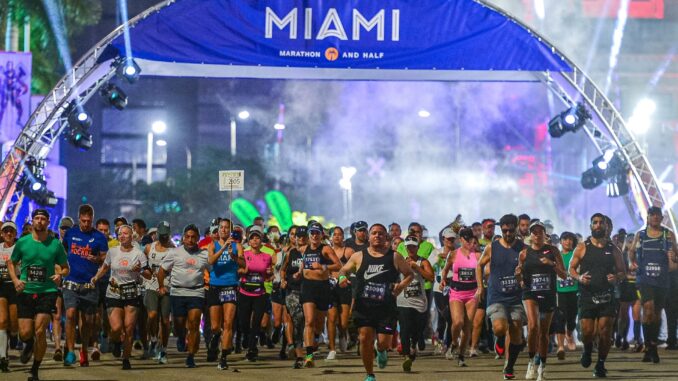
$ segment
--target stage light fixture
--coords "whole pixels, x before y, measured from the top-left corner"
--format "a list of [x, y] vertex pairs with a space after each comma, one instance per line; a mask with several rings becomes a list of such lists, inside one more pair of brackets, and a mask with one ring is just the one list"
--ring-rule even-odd
[[24, 174], [21, 181], [23, 182], [22, 189], [25, 196], [43, 206], [52, 207], [56, 206], [59, 200], [55, 197], [54, 193], [47, 188], [44, 172], [44, 168], [46, 164], [44, 160], [37, 160], [33, 157], [26, 158]]
[[581, 184], [584, 189], [593, 189], [607, 182], [606, 189], [607, 196], [612, 197], [618, 197], [626, 195], [629, 191], [628, 176], [628, 165], [619, 151], [611, 149], [608, 149], [600, 156], [593, 160], [591, 168], [582, 173]]
[[92, 124], [92, 119], [88, 113], [80, 106], [74, 103], [72, 103], [65, 111], [68, 128], [66, 132], [66, 136], [71, 143], [76, 147], [84, 151], [89, 150], [92, 146], [93, 143], [91, 134], [88, 131]]
[[579, 103], [569, 109], [564, 111], [549, 121], [548, 126], [549, 134], [554, 138], [558, 138], [567, 132], [575, 132], [581, 128], [585, 124], [587, 120], [591, 119], [591, 115], [582, 103]]
[[113, 64], [115, 66], [118, 77], [123, 78], [129, 83], [131, 84], [135, 83], [138, 79], [142, 70], [132, 57], [118, 57]]
[[107, 104], [119, 110], [123, 110], [127, 106], [128, 100], [127, 95], [117, 86], [115, 84], [109, 83], [100, 90], [100, 94], [105, 100]]
[[625, 173], [619, 173], [608, 180], [608, 183], [606, 187], [606, 193], [608, 197], [620, 197], [626, 195], [629, 191], [629, 187], [628, 178]]
[[591, 168], [582, 173], [581, 180], [581, 184], [584, 189], [593, 189], [597, 187], [603, 183], [605, 179], [604, 178], [604, 172], [599, 168], [595, 166]]

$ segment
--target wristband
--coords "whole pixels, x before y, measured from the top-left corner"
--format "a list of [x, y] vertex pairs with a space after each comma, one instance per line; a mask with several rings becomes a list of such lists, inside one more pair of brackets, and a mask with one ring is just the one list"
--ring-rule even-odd
[[338, 281], [341, 282], [347, 278], [345, 275], [341, 275], [338, 277]]

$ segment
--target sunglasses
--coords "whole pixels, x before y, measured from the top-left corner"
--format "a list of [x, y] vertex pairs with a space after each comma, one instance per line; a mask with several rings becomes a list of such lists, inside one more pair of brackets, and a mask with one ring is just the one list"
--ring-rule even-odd
[[513, 232], [516, 230], [514, 229], [501, 229], [502, 233], [508, 233]]

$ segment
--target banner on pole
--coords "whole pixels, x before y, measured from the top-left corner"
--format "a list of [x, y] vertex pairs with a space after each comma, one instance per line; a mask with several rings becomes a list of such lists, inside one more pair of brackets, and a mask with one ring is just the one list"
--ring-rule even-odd
[[31, 112], [30, 108], [31, 61], [32, 57], [31, 53], [17, 52], [0, 52], [0, 143], [16, 139], [23, 127], [27, 122]]
[[219, 172], [219, 191], [244, 191], [244, 170], [224, 170]]

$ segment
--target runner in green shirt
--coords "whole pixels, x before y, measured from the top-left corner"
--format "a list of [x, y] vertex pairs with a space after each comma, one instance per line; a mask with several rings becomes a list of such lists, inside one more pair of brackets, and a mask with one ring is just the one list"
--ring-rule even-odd
[[[44, 209], [37, 209], [32, 212], [32, 234], [22, 237], [16, 244], [11, 257], [11, 264], [8, 268], [11, 278], [17, 292], [18, 304], [19, 332], [21, 340], [27, 343], [20, 357], [23, 363], [27, 362], [34, 349], [34, 360], [28, 381], [39, 380], [38, 370], [46, 349], [46, 330], [50, 322], [52, 313], [56, 312], [57, 286], [69, 272], [69, 268], [65, 251], [59, 240], [49, 235], [49, 213]], [[55, 264], [60, 266], [59, 272], [55, 271]], [[16, 273], [16, 269], [20, 269], [20, 277]]]

